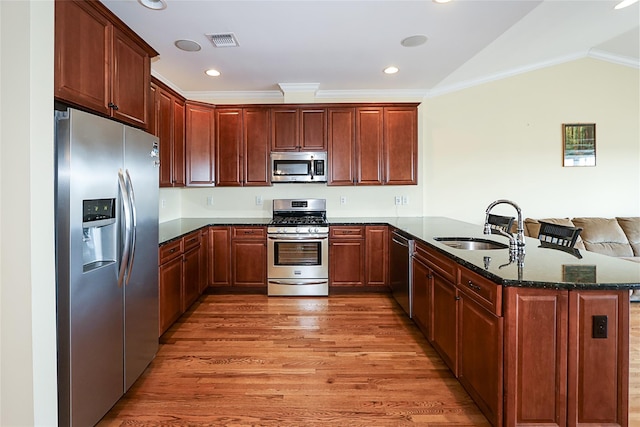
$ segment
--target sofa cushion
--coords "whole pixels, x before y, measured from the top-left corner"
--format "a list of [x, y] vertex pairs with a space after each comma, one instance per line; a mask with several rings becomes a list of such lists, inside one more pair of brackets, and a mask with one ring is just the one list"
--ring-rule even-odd
[[[550, 218], [536, 219], [526, 218], [524, 222], [525, 224], [525, 235], [532, 237], [537, 238], [539, 233], [540, 227], [539, 221], [541, 221], [553, 224], [575, 227], [574, 223], [568, 218]], [[574, 247], [578, 249], [585, 249], [585, 247], [580, 236], [579, 235]]]
[[624, 232], [632, 248], [635, 257], [640, 257], [640, 217], [617, 217], [618, 224], [620, 225]]
[[587, 250], [593, 252], [611, 256], [622, 257], [633, 257], [634, 253], [622, 228], [615, 218], [573, 218], [572, 221], [575, 226], [583, 228], [581, 235], [582, 239]]

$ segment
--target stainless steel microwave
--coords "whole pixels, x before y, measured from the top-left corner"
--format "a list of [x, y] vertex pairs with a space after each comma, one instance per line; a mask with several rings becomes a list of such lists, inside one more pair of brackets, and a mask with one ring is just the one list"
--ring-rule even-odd
[[298, 182], [305, 183], [322, 183], [327, 182], [327, 152], [272, 152], [271, 157], [272, 183], [294, 183]]

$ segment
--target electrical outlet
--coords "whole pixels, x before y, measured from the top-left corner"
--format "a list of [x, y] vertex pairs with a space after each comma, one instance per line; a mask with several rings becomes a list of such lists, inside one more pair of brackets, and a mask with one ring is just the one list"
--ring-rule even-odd
[[402, 204], [402, 200], [400, 196], [395, 196], [395, 197], [394, 201], [395, 205], [400, 205]]
[[214, 203], [213, 196], [207, 196], [206, 203], [208, 206], [212, 206]]
[[346, 196], [340, 196], [340, 204], [342, 205], [346, 205], [347, 201], [347, 200]]
[[263, 204], [263, 199], [261, 195], [257, 195], [255, 198], [255, 204], [259, 206], [262, 206]]
[[164, 208], [166, 207], [166, 201], [165, 199], [161, 199], [161, 207]]
[[402, 197], [402, 205], [408, 205], [408, 196], [404, 195]]

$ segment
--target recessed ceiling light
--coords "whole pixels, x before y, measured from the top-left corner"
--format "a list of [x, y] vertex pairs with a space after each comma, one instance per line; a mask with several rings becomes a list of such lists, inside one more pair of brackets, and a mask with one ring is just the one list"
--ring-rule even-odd
[[405, 47], [414, 47], [419, 46], [423, 44], [427, 41], [427, 37], [424, 35], [416, 35], [405, 38], [401, 41], [401, 45]]
[[623, 0], [614, 7], [614, 9], [622, 9], [627, 7], [639, 1], [637, 0]]
[[210, 69], [205, 71], [205, 74], [209, 76], [214, 77], [220, 76], [221, 73], [217, 70], [213, 69]]
[[191, 40], [178, 40], [174, 42], [174, 43], [176, 47], [184, 51], [192, 52], [199, 51], [201, 50], [201, 46], [196, 42]]
[[400, 70], [396, 67], [394, 66], [390, 66], [386, 68], [382, 71], [386, 74], [394, 74], [398, 72]]
[[140, 4], [150, 9], [157, 10], [162, 10], [166, 8], [167, 6], [166, 2], [163, 0], [138, 0]]
[[433, 2], [438, 3], [447, 3], [451, 1], [452, 0], [433, 0]]

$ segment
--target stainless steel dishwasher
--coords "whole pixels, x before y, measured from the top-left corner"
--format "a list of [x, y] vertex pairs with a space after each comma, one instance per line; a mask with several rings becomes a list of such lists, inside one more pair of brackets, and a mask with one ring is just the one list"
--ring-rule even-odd
[[393, 296], [410, 318], [412, 317], [412, 275], [411, 259], [414, 251], [414, 240], [407, 238], [393, 230], [391, 237], [390, 260], [390, 281]]

